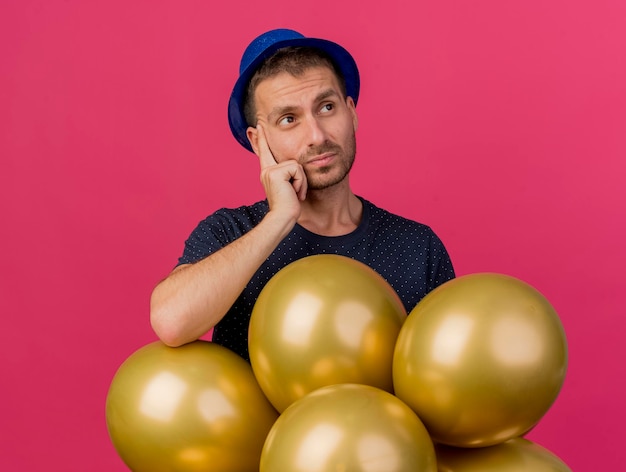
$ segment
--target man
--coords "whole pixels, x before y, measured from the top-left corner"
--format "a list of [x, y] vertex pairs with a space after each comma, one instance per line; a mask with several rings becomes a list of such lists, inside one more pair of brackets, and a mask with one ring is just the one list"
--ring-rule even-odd
[[250, 315], [260, 291], [270, 278], [289, 263], [306, 256], [323, 253], [341, 254], [363, 262], [379, 272], [398, 293], [408, 312], [432, 289], [455, 276], [446, 248], [428, 226], [391, 214], [351, 192], [349, 175], [356, 153], [355, 133], [359, 124], [356, 109], [360, 86], [358, 69], [351, 55], [339, 45], [322, 39], [307, 38], [292, 30], [279, 29], [267, 32], [255, 39], [245, 51], [241, 62], [240, 75], [231, 95], [228, 112], [231, 130], [239, 143], [259, 157], [261, 179], [267, 200], [235, 209], [222, 209], [202, 221], [187, 240], [184, 252], [173, 272], [155, 288], [151, 300], [151, 323], [157, 334], [167, 345], [176, 346], [196, 340], [214, 328], [213, 341], [229, 348], [248, 360], [247, 332]]

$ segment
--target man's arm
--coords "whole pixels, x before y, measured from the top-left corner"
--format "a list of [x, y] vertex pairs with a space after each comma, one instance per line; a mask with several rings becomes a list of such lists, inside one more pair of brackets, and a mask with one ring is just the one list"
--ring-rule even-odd
[[152, 294], [150, 304], [150, 315], [152, 327], [161, 340], [169, 346], [178, 346], [196, 340], [217, 324], [232, 305], [257, 270], [294, 225], [287, 220], [281, 220], [269, 212], [259, 225], [242, 237], [202, 260], [196, 263], [179, 266], [164, 280], [157, 285]]
[[268, 146], [260, 124], [256, 130], [255, 149], [261, 162], [261, 179], [271, 209], [257, 226], [240, 238], [195, 264], [189, 264], [177, 267], [170, 275], [156, 286], [152, 294], [150, 304], [150, 318], [153, 329], [164, 343], [171, 346], [178, 346], [196, 340], [217, 324], [236, 300], [257, 270], [294, 226], [300, 214], [300, 201], [306, 197], [306, 180], [302, 167], [293, 159], [277, 165]]

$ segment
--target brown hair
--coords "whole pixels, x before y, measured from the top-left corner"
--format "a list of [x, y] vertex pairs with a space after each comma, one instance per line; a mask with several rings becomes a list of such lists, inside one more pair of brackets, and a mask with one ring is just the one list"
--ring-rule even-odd
[[318, 49], [309, 47], [285, 47], [277, 51], [263, 62], [253, 75], [248, 84], [244, 102], [244, 114], [246, 121], [249, 126], [256, 126], [256, 112], [254, 104], [254, 93], [259, 83], [264, 80], [275, 76], [285, 71], [295, 77], [301, 76], [306, 71], [311, 68], [318, 67], [326, 67], [333, 71], [339, 82], [340, 87], [345, 99], [346, 97], [346, 89], [345, 80], [338, 68], [327, 54]]

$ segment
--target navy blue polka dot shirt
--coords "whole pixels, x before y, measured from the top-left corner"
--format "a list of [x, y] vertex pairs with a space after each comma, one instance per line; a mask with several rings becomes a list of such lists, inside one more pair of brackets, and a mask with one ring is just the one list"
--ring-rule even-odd
[[[249, 361], [248, 348], [248, 326], [253, 307], [263, 287], [278, 271], [290, 263], [307, 256], [319, 254], [337, 254], [346, 256], [364, 263], [378, 272], [396, 290], [408, 313], [430, 290], [455, 277], [453, 266], [444, 245], [431, 228], [425, 225], [390, 213], [361, 198], [363, 211], [361, 223], [354, 231], [346, 235], [329, 237], [315, 234], [297, 224], [254, 275], [242, 293], [221, 321], [215, 326], [212, 340], [232, 350]], [[252, 205], [233, 209], [220, 209], [199, 223], [186, 242], [179, 264], [187, 264], [197, 262], [237, 239], [257, 225], [270, 209], [265, 199]]]

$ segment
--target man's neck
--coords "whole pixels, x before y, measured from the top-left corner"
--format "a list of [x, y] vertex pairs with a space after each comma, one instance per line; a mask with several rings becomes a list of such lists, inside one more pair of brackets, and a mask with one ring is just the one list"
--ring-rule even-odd
[[297, 223], [313, 233], [325, 236], [338, 236], [347, 234], [355, 230], [360, 225], [363, 210], [361, 200], [353, 194], [349, 187], [338, 186], [328, 189], [308, 192], [306, 200], [302, 204], [302, 211]]

